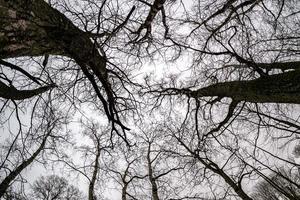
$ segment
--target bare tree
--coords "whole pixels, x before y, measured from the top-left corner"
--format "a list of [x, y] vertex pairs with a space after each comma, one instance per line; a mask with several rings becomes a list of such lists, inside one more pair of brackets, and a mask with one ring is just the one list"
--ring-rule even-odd
[[136, 146], [129, 149], [125, 145], [117, 146], [119, 147], [110, 153], [113, 154], [111, 161], [106, 163], [105, 164], [104, 170], [108, 172], [121, 189], [120, 190], [122, 200], [133, 199], [138, 199], [140, 195], [144, 189], [139, 183], [139, 181], [144, 179], [148, 176], [142, 169], [142, 162], [141, 164], [142, 156], [140, 150], [141, 149]]
[[91, 124], [86, 125], [86, 129], [85, 134], [90, 135], [91, 138], [94, 144], [94, 148], [95, 150], [94, 155], [95, 157], [92, 165], [92, 175], [89, 180], [89, 184], [88, 197], [89, 200], [95, 200], [97, 199], [95, 193], [95, 184], [98, 179], [100, 171], [100, 159], [101, 153], [103, 156], [103, 151], [107, 151], [105, 150], [111, 147], [110, 146], [107, 140], [108, 131], [106, 130], [101, 130], [104, 132], [99, 132], [99, 129], [96, 124], [93, 123]]
[[[1, 164], [0, 169], [4, 171], [2, 171], [4, 177], [1, 181], [0, 186], [1, 186], [0, 193], [0, 198], [4, 195], [15, 179], [20, 176], [22, 172], [36, 160], [39, 155], [45, 150], [47, 143], [51, 137], [55, 138], [56, 136], [55, 132], [56, 132], [61, 123], [60, 118], [53, 112], [52, 107], [46, 107], [43, 114], [41, 115], [42, 119], [38, 125], [30, 127], [27, 133], [23, 133], [22, 127], [20, 127], [18, 132], [12, 141], [7, 148], [4, 148], [5, 156], [1, 160]], [[22, 134], [25, 134], [24, 139]], [[54, 139], [54, 143], [56, 140]]]
[[[1, 168], [6, 177], [11, 177], [4, 188], [5, 192], [24, 168], [38, 158], [30, 146], [34, 144], [39, 154], [43, 153], [45, 134], [33, 137], [33, 131], [42, 124], [45, 132], [45, 123], [36, 117], [26, 120], [28, 113], [33, 116], [42, 115], [41, 107], [46, 104], [57, 112], [65, 114], [60, 120], [68, 126], [72, 126], [77, 117], [89, 120], [96, 115], [98, 123], [104, 126], [109, 122], [108, 134], [100, 132], [94, 123], [87, 125], [84, 134], [89, 136], [91, 143], [81, 148], [84, 163], [78, 164], [71, 158], [66, 160], [63, 152], [58, 152], [54, 144], [51, 148], [58, 160], [45, 156], [45, 160], [62, 161], [73, 171], [87, 178], [89, 186], [89, 199], [94, 199], [95, 193], [104, 187], [100, 180], [115, 180], [122, 189], [122, 198], [169, 199], [256, 199], [252, 196], [255, 183], [260, 180], [266, 193], [273, 193], [278, 198], [297, 199], [299, 183], [290, 177], [299, 166], [293, 156], [298, 154], [299, 139], [300, 49], [299, 1], [269, 0], [203, 0], [193, 1], [171, 0], [89, 0], [83, 1], [45, 0], [26, 0], [10, 1], [0, 0], [0, 62], [0, 124], [7, 132], [8, 138], [1, 147]], [[54, 143], [71, 141], [61, 133], [46, 137]], [[158, 62], [158, 73], [148, 74]], [[121, 154], [123, 166], [115, 166]], [[175, 184], [176, 177], [182, 178], [182, 185]], [[138, 152], [136, 156], [129, 154], [133, 147]], [[11, 126], [11, 122], [17, 122], [19, 130]], [[16, 176], [9, 175], [21, 166]], [[290, 174], [282, 172], [280, 166], [284, 167]], [[131, 125], [132, 132], [125, 124]], [[160, 79], [155, 75], [165, 75]], [[149, 125], [145, 131], [140, 130]]]
[[92, 121], [81, 121], [80, 123], [83, 128], [81, 138], [84, 142], [74, 147], [69, 155], [66, 153], [60, 154], [56, 154], [54, 159], [55, 163], [63, 163], [64, 169], [68, 169], [67, 173], [75, 174], [77, 178], [82, 177], [87, 180], [87, 189], [86, 191], [88, 200], [95, 200], [102, 197], [102, 192], [105, 190], [107, 177], [105, 173], [105, 165], [104, 161], [108, 162], [110, 158], [110, 154], [112, 147], [112, 143], [109, 128], [99, 126], [99, 124]]
[[295, 171], [293, 172], [292, 170], [288, 171], [288, 172], [283, 169], [281, 169], [278, 173], [272, 174], [271, 177], [265, 177], [263, 181], [259, 182], [256, 186], [255, 191], [252, 198], [259, 199], [273, 200], [284, 199], [298, 199], [300, 194], [299, 193], [299, 171]]
[[15, 191], [10, 187], [5, 193], [2, 198], [5, 200], [24, 200], [28, 199], [27, 197], [20, 192], [16, 191]]
[[54, 199], [61, 200], [78, 200], [83, 199], [83, 196], [79, 190], [79, 189], [68, 183], [66, 179], [55, 175], [51, 175], [50, 176], [46, 176], [46, 177], [42, 176], [37, 180], [35, 182], [32, 187], [33, 192], [33, 196], [37, 199], [42, 200]]

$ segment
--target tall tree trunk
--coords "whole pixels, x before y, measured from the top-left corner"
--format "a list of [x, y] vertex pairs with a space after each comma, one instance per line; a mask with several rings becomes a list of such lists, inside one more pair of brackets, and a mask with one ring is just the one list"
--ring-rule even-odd
[[45, 137], [39, 147], [28, 159], [24, 161], [17, 167], [12, 171], [9, 174], [0, 184], [0, 198], [3, 196], [10, 185], [10, 184], [23, 170], [33, 162], [40, 152], [44, 149], [47, 139], [50, 134], [52, 129], [49, 131], [48, 131]]
[[122, 188], [122, 200], [127, 200], [127, 191], [128, 183], [125, 183], [123, 187]]
[[94, 192], [94, 188], [97, 177], [97, 176], [99, 169], [99, 159], [101, 151], [99, 139], [95, 136], [97, 141], [97, 151], [95, 159], [95, 163], [93, 169], [93, 174], [89, 184], [88, 199], [89, 200], [96, 200], [95, 197]]
[[150, 155], [151, 151], [151, 143], [149, 143], [147, 155], [148, 172], [149, 180], [151, 184], [152, 195], [152, 199], [155, 200], [159, 200], [158, 192], [158, 188], [155, 177], [154, 176], [152, 166]]

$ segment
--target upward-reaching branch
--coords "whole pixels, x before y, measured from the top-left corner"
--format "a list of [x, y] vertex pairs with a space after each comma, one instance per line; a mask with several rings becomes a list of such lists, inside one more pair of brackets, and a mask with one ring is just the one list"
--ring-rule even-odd
[[55, 127], [55, 123], [49, 126], [53, 126], [48, 128], [47, 132], [38, 148], [29, 158], [24, 160], [24, 161], [8, 174], [0, 184], [0, 198], [3, 196], [10, 185], [10, 184], [22, 171], [34, 161], [39, 154], [44, 148], [46, 144], [47, 140], [47, 139], [52, 132], [53, 128]]
[[140, 40], [142, 40], [148, 37], [151, 33], [151, 28], [153, 21], [158, 13], [159, 12], [163, 9], [163, 6], [166, 1], [167, 0], [155, 0], [153, 4], [151, 5], [150, 6], [147, 2], [147, 6], [148, 5], [151, 7], [149, 12], [144, 22], [143, 22], [135, 33], [137, 34], [136, 40], [138, 40], [139, 37], [141, 33], [144, 29], [146, 29], [146, 33], [144, 35]]

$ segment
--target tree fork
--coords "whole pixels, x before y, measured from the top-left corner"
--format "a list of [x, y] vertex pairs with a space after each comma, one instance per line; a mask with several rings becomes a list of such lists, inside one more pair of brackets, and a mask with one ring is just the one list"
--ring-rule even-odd
[[111, 109], [106, 109], [106, 114], [109, 120], [118, 124], [125, 130], [129, 129], [123, 125], [118, 118], [117, 111], [115, 107], [114, 95], [108, 77], [108, 73], [106, 68], [107, 62], [104, 56], [100, 55], [95, 45], [91, 40], [88, 34], [84, 32], [77, 27], [63, 14], [48, 4], [43, 0], [22, 0], [12, 1], [0, 0], [0, 18], [2, 23], [0, 23], [0, 59], [28, 56], [34, 56], [55, 55], [66, 56], [75, 60], [82, 70], [91, 69], [101, 83], [105, 90], [106, 98], [100, 93], [97, 94], [101, 101], [104, 107], [113, 108]]

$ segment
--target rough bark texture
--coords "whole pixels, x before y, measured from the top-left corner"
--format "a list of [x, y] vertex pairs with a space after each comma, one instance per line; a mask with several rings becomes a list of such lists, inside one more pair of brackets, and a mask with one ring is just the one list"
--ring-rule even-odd
[[[116, 122], [121, 125], [125, 129], [126, 127], [121, 124], [117, 116], [117, 111], [115, 107], [115, 102], [106, 67], [106, 60], [99, 52], [95, 45], [91, 40], [89, 35], [79, 29], [64, 15], [49, 5], [43, 0], [22, 0], [12, 1], [0, 0], [0, 59], [24, 56], [56, 55], [67, 56], [75, 60], [90, 81], [97, 95], [101, 101], [106, 114], [109, 120]], [[106, 98], [100, 91], [96, 82], [94, 75], [98, 78], [105, 90]], [[92, 73], [88, 70], [91, 69]]]
[[28, 1], [10, 1], [0, 0], [0, 16], [1, 20], [0, 27], [0, 58], [7, 58], [25, 56], [37, 56], [44, 55], [44, 53], [57, 54], [63, 54], [63, 50], [58, 47], [53, 41], [49, 40], [48, 35], [46, 31], [43, 27], [48, 26], [54, 26], [57, 20], [57, 17], [51, 19], [51, 16], [48, 17], [47, 15], [51, 14], [51, 10], [46, 6], [44, 1], [38, 0], [34, 2]]
[[210, 96], [229, 97], [237, 101], [244, 101], [256, 103], [289, 103], [300, 104], [300, 71], [297, 70], [284, 73], [263, 77], [248, 81], [235, 81], [229, 82], [219, 83], [197, 90], [190, 92], [190, 95], [195, 98]]
[[10, 1], [0, 0], [0, 16], [2, 23], [0, 25], [0, 58], [7, 58], [23, 56], [38, 56], [46, 54], [66, 55], [83, 64], [91, 67], [97, 75], [97, 76], [106, 77], [106, 61], [95, 49], [94, 45], [86, 34], [75, 26], [70, 20], [61, 13], [47, 4], [44, 0], [37, 0], [33, 1], [27, 0]]

